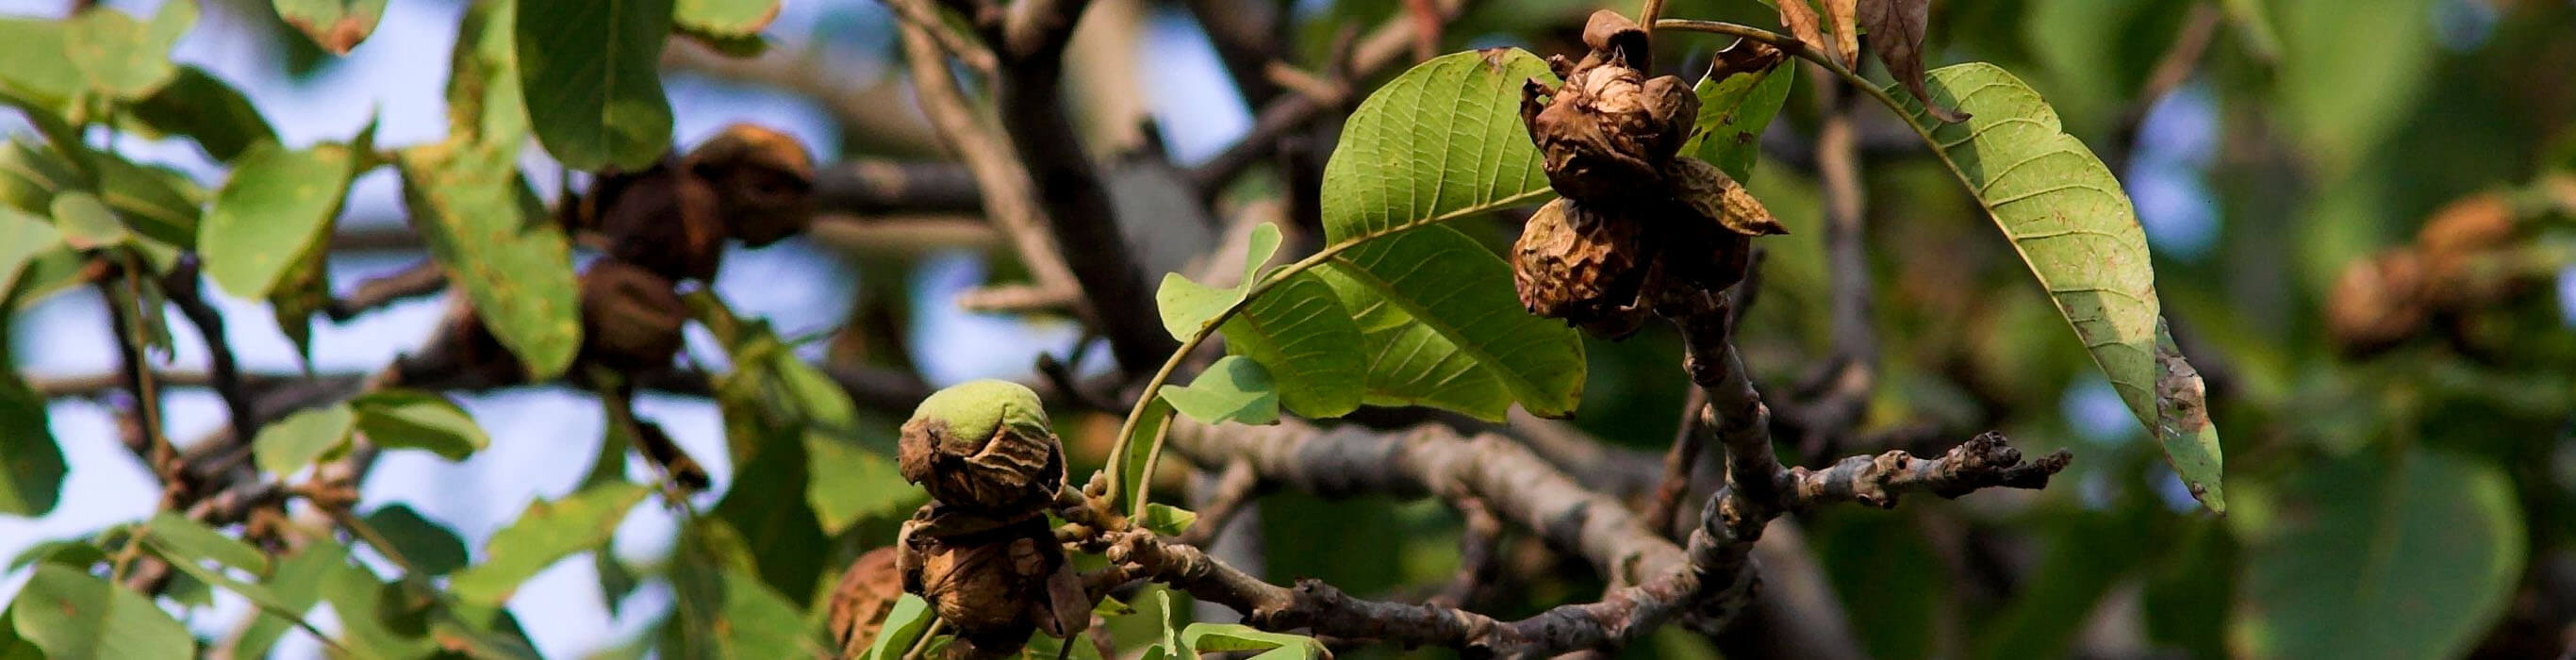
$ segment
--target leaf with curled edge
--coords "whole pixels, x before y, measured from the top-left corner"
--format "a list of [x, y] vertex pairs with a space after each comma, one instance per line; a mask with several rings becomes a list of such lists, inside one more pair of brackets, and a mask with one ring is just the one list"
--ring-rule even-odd
[[2147, 242], [2128, 195], [2107, 167], [2077, 139], [2065, 133], [2053, 108], [2020, 79], [1992, 64], [1970, 63], [1935, 69], [1927, 78], [1931, 102], [1951, 104], [1967, 112], [1968, 121], [1946, 124], [1916, 101], [1900, 100], [1910, 121], [1944, 163], [1977, 198], [2040, 283], [2133, 414], [2157, 438], [2171, 467], [2211, 511], [2223, 513], [2222, 454], [2214, 427], [2208, 421], [2201, 381], [2165, 335]]

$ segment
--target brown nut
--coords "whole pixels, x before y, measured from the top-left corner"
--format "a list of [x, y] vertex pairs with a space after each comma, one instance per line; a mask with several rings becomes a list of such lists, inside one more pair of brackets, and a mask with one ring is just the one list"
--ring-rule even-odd
[[1607, 339], [1620, 339], [1634, 333], [1650, 311], [1637, 303], [1652, 255], [1642, 241], [1640, 224], [1561, 198], [1539, 208], [1526, 223], [1512, 251], [1515, 284], [1522, 304], [1535, 315], [1562, 319]]
[[898, 469], [907, 480], [922, 485], [938, 502], [1007, 521], [1039, 514], [1053, 502], [1064, 477], [1063, 452], [1036, 394], [1023, 385], [999, 380], [977, 380], [944, 389], [925, 399], [901, 429]]
[[725, 234], [716, 193], [706, 181], [695, 176], [672, 159], [667, 159], [638, 174], [601, 174], [582, 203], [583, 210], [577, 213], [576, 227], [593, 229], [605, 236], [607, 255], [645, 269], [669, 279], [711, 281], [721, 263]]
[[2367, 355], [2387, 350], [2425, 331], [2429, 316], [2425, 291], [2428, 280], [2425, 260], [2412, 249], [2399, 249], [2348, 265], [2338, 278], [2325, 305], [2328, 335], [2346, 355]]
[[735, 124], [698, 146], [687, 157], [688, 170], [711, 186], [727, 234], [753, 247], [764, 246], [806, 230], [815, 212], [814, 166], [804, 147], [786, 134], [757, 125]]
[[835, 586], [829, 605], [827, 623], [835, 641], [839, 642], [845, 657], [858, 657], [873, 641], [894, 604], [904, 592], [902, 578], [897, 559], [900, 549], [890, 546], [868, 551], [855, 560]]
[[989, 531], [943, 537], [923, 531], [940, 525], [934, 518], [967, 514], [957, 512], [937, 513], [927, 507], [906, 523], [899, 537], [897, 564], [904, 589], [925, 598], [939, 618], [955, 626], [973, 656], [1000, 656], [1018, 650], [1032, 631], [1068, 639], [1089, 627], [1091, 605], [1080, 580], [1042, 519], [1033, 519]]
[[603, 258], [593, 262], [580, 278], [581, 322], [584, 337], [576, 362], [602, 366], [625, 374], [668, 366], [682, 345], [682, 326], [690, 316], [687, 306], [673, 290], [673, 282], [649, 270], [614, 258]]

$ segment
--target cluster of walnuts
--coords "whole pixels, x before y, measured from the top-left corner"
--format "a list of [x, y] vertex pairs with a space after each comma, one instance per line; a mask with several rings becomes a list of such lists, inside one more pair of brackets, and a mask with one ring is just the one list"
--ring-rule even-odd
[[[1602, 10], [1591, 15], [1583, 36], [1590, 51], [1578, 62], [1554, 55], [1549, 62], [1564, 84], [1555, 88], [1536, 78], [1525, 82], [1521, 113], [1551, 183], [1562, 198], [1541, 207], [1526, 224], [1512, 252], [1516, 289], [1529, 312], [1565, 321], [1607, 339], [1632, 335], [1659, 306], [1699, 309], [1743, 276], [1751, 237], [1786, 232], [1759, 202], [1715, 165], [1679, 154], [1696, 124], [1700, 103], [1689, 84], [1674, 76], [1643, 77], [1651, 62], [1648, 34], [1616, 11]], [[1726, 67], [1764, 68], [1777, 63], [1782, 54], [1766, 46], [1747, 44], [1749, 55], [1725, 59]]]
[[[921, 595], [939, 618], [957, 629], [954, 657], [1000, 657], [1019, 650], [1033, 631], [1068, 640], [1090, 626], [1092, 603], [1045, 516], [1057, 499], [1066, 474], [1062, 445], [1051, 427], [1038, 396], [1024, 385], [998, 380], [978, 380], [941, 390], [923, 401], [901, 429], [899, 469], [906, 480], [923, 486], [933, 499], [901, 527], [893, 564], [903, 591]], [[870, 578], [845, 576], [844, 585]], [[845, 644], [865, 639], [844, 633]]]
[[2529, 243], [2529, 233], [2510, 196], [2492, 191], [2460, 199], [2436, 211], [2411, 242], [2353, 262], [2341, 272], [2325, 303], [2328, 337], [2346, 356], [2365, 357], [2394, 349], [2428, 333], [2439, 336], [2475, 353], [2482, 318], [2476, 313], [2531, 289], [2549, 270], [2517, 266], [2514, 253]]
[[[586, 195], [558, 210], [567, 229], [605, 252], [578, 277], [583, 338], [572, 372], [577, 378], [593, 365], [625, 374], [667, 366], [678, 352], [689, 311], [675, 290], [680, 281], [713, 279], [729, 237], [758, 248], [805, 230], [814, 212], [813, 166], [802, 146], [783, 133], [754, 125], [733, 125], [684, 156], [669, 157], [642, 172], [601, 172]], [[436, 380], [475, 386], [499, 386], [522, 382], [527, 377], [522, 363], [498, 342], [473, 309], [459, 301], [429, 346], [397, 364], [398, 381]]]

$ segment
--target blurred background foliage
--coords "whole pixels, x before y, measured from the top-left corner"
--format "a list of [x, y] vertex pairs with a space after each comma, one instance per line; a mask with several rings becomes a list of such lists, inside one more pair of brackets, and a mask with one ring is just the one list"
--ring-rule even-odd
[[[1927, 61], [1991, 61], [2017, 73], [2124, 179], [2151, 239], [2161, 293], [2186, 350], [2207, 377], [2226, 445], [2231, 515], [2198, 511], [1974, 202], [1887, 112], [1860, 111], [1880, 383], [1859, 426], [1879, 446], [1782, 447], [1812, 464], [1821, 457], [1956, 440], [1990, 427], [2010, 434], [2027, 452], [2072, 448], [2079, 459], [2048, 491], [1916, 502], [1895, 511], [1836, 508], [1795, 521], [1867, 654], [1879, 657], [2563, 657], [2576, 631], [2576, 3], [2563, 0], [1937, 0]], [[752, 256], [737, 255], [715, 288], [787, 337], [821, 337], [798, 354], [832, 364], [915, 370], [936, 385], [987, 375], [1025, 376], [1036, 352], [1065, 355], [1083, 341], [1066, 319], [962, 315], [951, 299], [966, 286], [1023, 279], [1008, 249], [990, 237], [921, 242], [837, 238], [830, 231]], [[767, 36], [811, 71], [726, 67], [703, 57], [666, 57], [683, 145], [731, 119], [749, 117], [790, 125], [826, 163], [943, 158], [911, 109], [886, 11], [862, 0], [787, 0], [788, 14]], [[1189, 13], [1178, 2], [1097, 0], [1077, 42], [1070, 95], [1096, 149], [1123, 173], [1204, 160], [1250, 123]], [[1820, 186], [1810, 165], [1796, 162], [1816, 131], [1818, 78], [1803, 70], [1750, 185], [1794, 233], [1766, 240], [1758, 298], [1742, 344], [1764, 385], [1794, 388], [1829, 351]], [[1266, 576], [1321, 578], [1357, 594], [1411, 594], [1457, 572], [1459, 521], [1446, 508], [1380, 499], [1326, 500], [1279, 492], [1262, 499], [1257, 538]], [[561, 393], [479, 395], [466, 403], [494, 431], [478, 484], [544, 474], [534, 484], [470, 494], [434, 485], [445, 467], [401, 462], [410, 485], [370, 486], [369, 502], [414, 501], [472, 548], [533, 494], [553, 499], [572, 489], [567, 460], [588, 464], [590, 422], [538, 421], [563, 414]], [[538, 648], [551, 656], [638, 649], [628, 643], [670, 612], [670, 589], [652, 586], [670, 535], [631, 524], [590, 566], [551, 570], [510, 602]], [[254, 100], [321, 98], [332, 105], [420, 96], [356, 84], [335, 69], [360, 65], [317, 49], [256, 0], [208, 2], [200, 30], [234, 35], [182, 55], [218, 63]], [[1618, 344], [1586, 339], [1592, 372], [1581, 411], [1572, 421], [1594, 437], [1657, 453], [1668, 443], [1684, 389], [1672, 373], [1679, 342], [1663, 327]], [[820, 602], [835, 572], [858, 552], [891, 539], [892, 519], [867, 520], [835, 535], [804, 524], [811, 515], [763, 526], [763, 504], [713, 509], [760, 551], [762, 577], [799, 606]], [[64, 510], [35, 525], [0, 527], [7, 550], [139, 514], [112, 501], [126, 469], [95, 466], [127, 459], [88, 404], [58, 400], [55, 429], [76, 469], [123, 474], [74, 480]], [[1540, 53], [1569, 52], [1591, 5], [1556, 0], [1469, 0], [1439, 50], [1515, 44]], [[1508, 574], [1487, 607], [1498, 616], [1591, 598], [1603, 587], [1571, 561], [1513, 537], [1506, 547]], [[37, 377], [84, 375], [96, 297], [15, 320], [17, 364]], [[369, 369], [418, 341], [435, 311], [395, 309], [366, 324], [317, 334], [317, 366]], [[645, 402], [719, 475], [719, 491], [735, 476], [805, 471], [803, 460], [731, 465], [711, 403], [669, 397]], [[1297, 0], [1285, 7], [1310, 67], [1347, 31], [1373, 25], [1403, 9], [1397, 0]], [[449, 18], [458, 4], [404, 0], [366, 49], [393, 50], [365, 68], [375, 78], [407, 75], [381, 59], [439, 62], [447, 45], [386, 37]], [[1168, 247], [1147, 262], [1174, 269], [1215, 239], [1184, 213], [1158, 214], [1139, 241]], [[1750, 0], [1672, 0], [1665, 15], [1776, 25], [1772, 8]], [[1093, 414], [1058, 419], [1084, 471], [1097, 464], [1118, 421]], [[339, 282], [406, 262], [417, 252], [356, 249], [333, 255]], [[1673, 628], [1627, 657], [1713, 657], [1708, 641]], [[1274, 201], [1277, 177], [1250, 176], [1218, 198], [1225, 215]], [[1696, 73], [1722, 43], [1697, 37], [1666, 38], [1671, 71]], [[390, 206], [353, 198], [344, 233], [389, 225]], [[298, 130], [297, 111], [270, 109], [272, 122], [295, 144], [352, 132]], [[291, 349], [271, 340], [246, 360], [255, 370], [292, 368]], [[2185, 76], [2168, 89], [2152, 84], [2180, 47], [2198, 50]], [[186, 619], [204, 635], [241, 620], [240, 605]], [[2400, 277], [2388, 254], [2466, 265]], [[144, 147], [213, 186], [202, 156]], [[1461, 227], [1495, 245], [1508, 245], [1511, 220]], [[541, 155], [526, 158], [542, 193], [556, 177]], [[10, 12], [59, 16], [55, 2], [9, 4]], [[693, 360], [723, 355], [708, 338], [692, 337]], [[220, 418], [203, 399], [173, 415]], [[140, 14], [157, 2], [107, 2]]]

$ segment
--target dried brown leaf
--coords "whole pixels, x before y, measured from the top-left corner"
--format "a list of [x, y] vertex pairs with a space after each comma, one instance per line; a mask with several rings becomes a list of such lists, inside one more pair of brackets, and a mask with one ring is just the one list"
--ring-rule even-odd
[[1777, 4], [1783, 24], [1805, 45], [1816, 52], [1831, 57], [1837, 50], [1829, 45], [1822, 32], [1821, 19], [1812, 7], [1807, 4], [1807, 0], [1778, 0]]
[[[1928, 113], [1946, 123], [1957, 123], [1968, 119], [1967, 114], [1933, 105], [1925, 87], [1925, 67], [1922, 55], [1928, 20], [1929, 0], [1858, 0], [1859, 24], [1872, 35], [1872, 48], [1894, 77], [1924, 104]], [[1795, 3], [1784, 1], [1783, 6]]]
[[1832, 20], [1835, 37], [1835, 51], [1839, 56], [1841, 61], [1848, 65], [1857, 66], [1859, 29], [1855, 19], [1857, 11], [1857, 0], [1823, 0], [1828, 17]]
[[1751, 193], [1716, 166], [1694, 158], [1678, 158], [1669, 172], [1675, 197], [1699, 216], [1717, 222], [1732, 232], [1748, 237], [1789, 233]]

